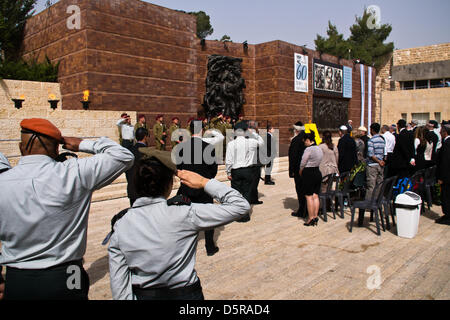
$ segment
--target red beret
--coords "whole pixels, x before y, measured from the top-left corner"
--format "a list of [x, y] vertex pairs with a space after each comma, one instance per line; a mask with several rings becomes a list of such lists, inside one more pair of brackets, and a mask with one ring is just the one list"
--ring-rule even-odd
[[159, 119], [160, 117], [164, 117], [162, 116], [164, 115], [160, 114], [156, 116], [155, 120]]
[[192, 117], [190, 118], [189, 118], [188, 122], [190, 122], [194, 120], [196, 118]]
[[31, 119], [24, 119], [20, 124], [21, 128], [36, 133], [55, 139], [59, 142], [63, 142], [61, 131], [53, 124], [49, 121], [45, 119], [35, 118]]
[[173, 116], [172, 121], [176, 120], [180, 120], [179, 119], [178, 117], [174, 117]]

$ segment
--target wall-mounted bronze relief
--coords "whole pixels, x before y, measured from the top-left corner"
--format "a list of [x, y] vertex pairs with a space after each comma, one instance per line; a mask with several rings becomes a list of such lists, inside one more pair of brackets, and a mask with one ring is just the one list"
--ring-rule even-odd
[[203, 107], [207, 116], [211, 118], [221, 113], [225, 116], [229, 116], [234, 119], [237, 119], [242, 110], [245, 100], [243, 90], [246, 87], [245, 82], [241, 75], [242, 71], [241, 64], [243, 59], [217, 55], [211, 55], [208, 59], [208, 71], [206, 81], [206, 93], [204, 97]]
[[319, 97], [314, 97], [313, 108], [313, 122], [316, 123], [319, 130], [337, 130], [341, 126], [347, 123], [348, 119], [348, 107], [349, 101], [347, 100], [335, 99]]

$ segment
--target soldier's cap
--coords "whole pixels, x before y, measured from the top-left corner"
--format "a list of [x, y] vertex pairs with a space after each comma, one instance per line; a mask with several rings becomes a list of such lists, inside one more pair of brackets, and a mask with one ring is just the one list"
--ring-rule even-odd
[[154, 148], [148, 147], [144, 147], [146, 148], [139, 148], [139, 152], [143, 154], [142, 158], [140, 158], [144, 160], [151, 159], [155, 159], [157, 160], [163, 165], [170, 170], [175, 174], [177, 172], [177, 168], [171, 157], [171, 152], [158, 150]]
[[37, 118], [30, 119], [25, 119], [21, 121], [20, 125], [22, 129], [21, 132], [26, 133], [32, 134], [38, 136], [44, 136], [55, 140], [60, 143], [64, 142], [61, 132], [54, 124], [49, 121], [45, 119]]
[[240, 122], [236, 124], [234, 129], [235, 131], [240, 129], [244, 131], [248, 130], [249, 127], [247, 122], [243, 121], [245, 122]]
[[193, 117], [192, 117], [188, 119], [188, 122], [190, 122], [196, 119]]
[[178, 117], [174, 117], [173, 116], [172, 121], [176, 120], [180, 120], [179, 119]]
[[160, 114], [156, 116], [155, 120], [157, 120], [162, 117], [164, 116], [161, 114]]

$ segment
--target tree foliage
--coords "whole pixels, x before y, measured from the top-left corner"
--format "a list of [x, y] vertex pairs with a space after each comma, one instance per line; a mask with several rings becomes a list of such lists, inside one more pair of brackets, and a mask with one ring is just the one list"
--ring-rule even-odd
[[222, 42], [230, 42], [232, 41], [230, 36], [226, 35], [225, 35], [219, 40]]
[[25, 25], [27, 19], [33, 15], [34, 11], [33, 9], [37, 0], [2, 0], [0, 4], [0, 49], [4, 59], [9, 61], [18, 60], [20, 56], [19, 54], [21, 45], [23, 38], [23, 33]]
[[0, 62], [0, 79], [28, 80], [29, 81], [52, 82], [58, 82], [58, 71], [60, 62], [53, 64], [47, 56], [44, 62], [38, 62], [37, 59], [31, 59], [30, 61], [18, 60], [17, 61], [5, 60]]
[[317, 51], [349, 59], [356, 59], [367, 65], [371, 65], [378, 69], [384, 64], [387, 54], [392, 52], [394, 48], [393, 42], [383, 43], [389, 36], [392, 30], [392, 26], [388, 24], [381, 25], [377, 28], [369, 28], [368, 20], [372, 17], [364, 10], [362, 17], [356, 17], [356, 21], [350, 28], [351, 35], [348, 39], [344, 39], [344, 36], [338, 32], [337, 27], [329, 21], [327, 33], [327, 37], [317, 36], [315, 43]]
[[198, 38], [203, 39], [212, 34], [213, 34], [214, 30], [211, 25], [210, 20], [210, 16], [208, 15], [203, 11], [199, 11], [197, 12], [189, 12], [189, 14], [196, 16], [197, 20], [197, 31], [196, 33]]

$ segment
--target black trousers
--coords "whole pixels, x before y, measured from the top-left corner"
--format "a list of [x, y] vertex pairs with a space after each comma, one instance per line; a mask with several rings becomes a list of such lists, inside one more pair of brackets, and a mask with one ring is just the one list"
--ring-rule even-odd
[[131, 140], [122, 140], [121, 146], [122, 146], [131, 151], [134, 142]]
[[252, 181], [250, 199], [251, 199], [250, 203], [253, 204], [259, 201], [258, 196], [258, 186], [260, 181], [261, 171], [261, 166], [255, 166], [250, 168], [253, 170], [253, 177]]
[[231, 187], [236, 190], [240, 192], [245, 199], [250, 203], [252, 202], [252, 186], [253, 188], [255, 183], [254, 179], [254, 175], [255, 171], [253, 167], [246, 167], [248, 168], [233, 169], [231, 172], [232, 179], [231, 182]]
[[297, 172], [294, 176], [295, 185], [298, 201], [299, 204], [297, 213], [302, 216], [305, 215], [306, 205], [306, 200], [304, 192], [303, 183], [303, 179]]
[[448, 217], [450, 217], [450, 184], [442, 184], [441, 187], [441, 202], [443, 214]]
[[76, 261], [45, 269], [27, 270], [8, 267], [6, 269], [5, 296], [4, 300], [88, 300], [89, 284], [89, 277], [83, 266], [81, 261]]
[[194, 284], [190, 286], [184, 288], [172, 289], [163, 288], [151, 289], [142, 289], [133, 287], [133, 292], [136, 296], [138, 300], [204, 300], [204, 297], [201, 285], [199, 281]]

